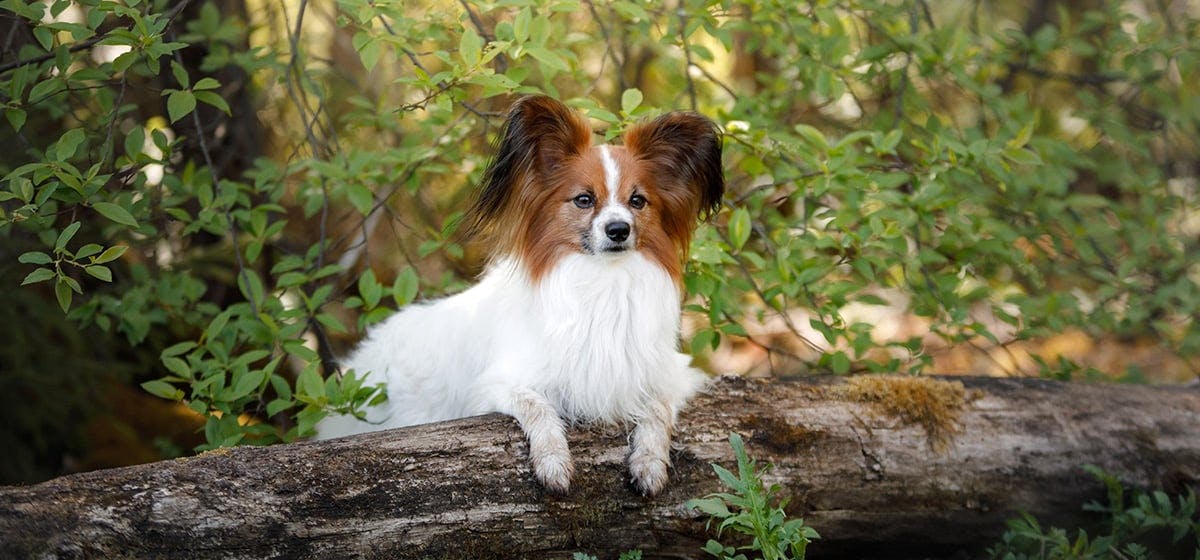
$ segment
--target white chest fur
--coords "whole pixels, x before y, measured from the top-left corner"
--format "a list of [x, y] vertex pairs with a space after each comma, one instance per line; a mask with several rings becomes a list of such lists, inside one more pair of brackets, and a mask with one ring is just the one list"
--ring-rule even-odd
[[678, 373], [679, 292], [674, 282], [662, 268], [638, 253], [614, 259], [577, 255], [566, 256], [538, 285], [529, 287], [534, 327], [527, 342], [542, 359], [540, 379], [528, 379], [533, 388], [545, 395], [569, 420], [616, 421], [641, 417], [649, 401], [664, 397], [671, 384], [670, 376]]
[[533, 284], [515, 260], [501, 260], [473, 287], [454, 296], [408, 307], [377, 326], [343, 365], [368, 376], [367, 383], [387, 382], [389, 402], [368, 411], [369, 424], [345, 416], [328, 418], [318, 425], [319, 437], [324, 438], [511, 409], [510, 395], [525, 388], [544, 396], [566, 421], [636, 422], [656, 403], [678, 406], [700, 386], [704, 375], [688, 367], [689, 357], [677, 352], [680, 296], [674, 281], [661, 267], [635, 252], [613, 259], [579, 254], [565, 257], [539, 282]]

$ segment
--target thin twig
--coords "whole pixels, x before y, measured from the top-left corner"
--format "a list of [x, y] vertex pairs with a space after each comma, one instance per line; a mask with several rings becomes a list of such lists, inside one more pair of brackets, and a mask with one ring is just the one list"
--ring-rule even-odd
[[711, 82], [723, 90], [735, 101], [739, 98], [738, 94], [730, 87], [702, 66], [698, 64], [691, 64], [699, 71]]
[[115, 125], [118, 120], [120, 109], [126, 93], [127, 87], [127, 78], [123, 75], [121, 81], [121, 87], [117, 98], [113, 108], [102, 149], [101, 157], [102, 167], [109, 162], [110, 157], [114, 157], [115, 148], [114, 135]]
[[14, 14], [11, 16], [13, 20], [5, 39], [3, 48], [0, 49], [0, 53], [6, 53], [10, 51], [14, 39], [20, 23], [22, 19]]
[[679, 35], [680, 39], [680, 45], [685, 55], [686, 65], [684, 75], [686, 80], [688, 96], [689, 96], [691, 108], [694, 111], [698, 110], [698, 100], [694, 81], [691, 75], [691, 67], [694, 66], [692, 54], [687, 44], [686, 29], [687, 22], [686, 13], [681, 7], [678, 11], [678, 17], [680, 25]]

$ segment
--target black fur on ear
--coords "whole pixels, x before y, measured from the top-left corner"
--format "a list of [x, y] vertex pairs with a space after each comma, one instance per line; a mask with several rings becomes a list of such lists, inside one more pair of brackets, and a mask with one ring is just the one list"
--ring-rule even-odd
[[571, 109], [564, 104], [547, 96], [538, 95], [525, 97], [513, 104], [496, 141], [495, 155], [484, 174], [474, 202], [466, 217], [464, 234], [469, 237], [486, 234], [494, 220], [510, 206], [524, 187], [538, 187], [531, 184], [552, 175], [560, 163], [583, 152], [591, 143], [591, 128]]
[[707, 218], [720, 210], [724, 189], [721, 137], [715, 124], [707, 118], [694, 112], [670, 112], [649, 122], [635, 126], [625, 135], [624, 144], [638, 157], [649, 162], [657, 168], [660, 176], [675, 179], [676, 185], [667, 184], [663, 187], [689, 188], [694, 201], [696, 214], [702, 218]]

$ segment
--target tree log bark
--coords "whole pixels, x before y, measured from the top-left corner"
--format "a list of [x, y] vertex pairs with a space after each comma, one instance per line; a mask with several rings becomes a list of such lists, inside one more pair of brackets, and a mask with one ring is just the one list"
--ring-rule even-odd
[[527, 445], [517, 425], [508, 417], [490, 415], [328, 441], [223, 450], [189, 458], [67, 476], [32, 486], [0, 487], [0, 558], [429, 558], [570, 557], [576, 550], [606, 558], [636, 547], [647, 557], [705, 558], [699, 548], [710, 536], [704, 518], [682, 506], [687, 499], [723, 490], [709, 464], [733, 465], [728, 433], [741, 432], [751, 456], [774, 465], [766, 479], [781, 485], [791, 515], [802, 516], [824, 536], [809, 548], [815, 557], [931, 557], [978, 552], [1002, 533], [1004, 520], [1024, 510], [1046, 522], [1076, 526], [1085, 520], [1081, 504], [1104, 496], [1101, 485], [1079, 468], [1086, 463], [1101, 466], [1134, 486], [1178, 491], [1200, 480], [1200, 388], [1075, 384], [1026, 379], [961, 378], [968, 396], [939, 445], [936, 428], [856, 396], [846, 378], [824, 378], [763, 382], [725, 377], [693, 401], [679, 422], [671, 481], [663, 495], [649, 499], [634, 493], [625, 467], [626, 439], [618, 428], [573, 429], [570, 438], [577, 471], [568, 496], [550, 495], [537, 486], [527, 462]]

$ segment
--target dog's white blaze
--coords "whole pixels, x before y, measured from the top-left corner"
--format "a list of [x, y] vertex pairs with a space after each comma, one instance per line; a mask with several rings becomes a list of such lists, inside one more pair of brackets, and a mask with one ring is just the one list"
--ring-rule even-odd
[[609, 193], [609, 204], [616, 204], [620, 178], [620, 171], [607, 145], [601, 145], [600, 148], [605, 176], [605, 181], [606, 187]]
[[[608, 191], [608, 198], [607, 203], [593, 222], [593, 237], [604, 243], [604, 229], [607, 224], [617, 221], [624, 221], [632, 226], [634, 219], [633, 213], [619, 199], [620, 170], [607, 145], [600, 145], [600, 149], [605, 176], [605, 184]], [[632, 243], [633, 234], [631, 231], [630, 239]]]

